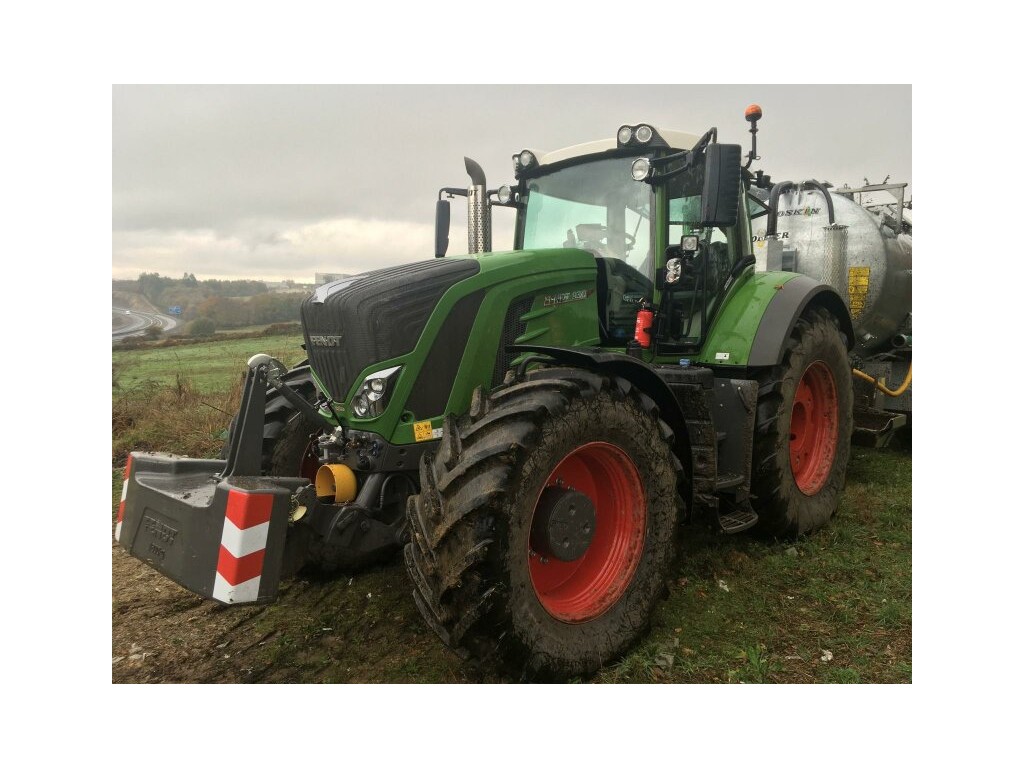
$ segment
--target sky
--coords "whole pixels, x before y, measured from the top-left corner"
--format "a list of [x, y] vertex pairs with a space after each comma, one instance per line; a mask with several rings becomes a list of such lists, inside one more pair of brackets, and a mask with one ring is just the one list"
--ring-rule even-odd
[[[524, 147], [544, 151], [612, 136], [620, 124], [643, 122], [697, 134], [717, 125], [720, 141], [750, 146], [744, 107], [756, 101], [763, 109], [758, 136], [759, 167], [777, 179], [816, 179], [840, 185], [889, 180], [911, 182], [911, 87], [838, 85], [677, 86], [673, 85], [493, 86], [113, 86], [112, 276], [132, 280], [144, 271], [177, 277], [188, 271], [201, 278], [313, 281], [314, 272], [352, 273], [433, 257], [434, 204], [439, 187], [468, 185], [462, 157], [469, 156], [483, 165], [490, 188], [513, 182], [511, 155]], [[464, 201], [452, 201], [451, 254], [466, 252]], [[511, 248], [511, 212], [496, 209], [493, 249]]]

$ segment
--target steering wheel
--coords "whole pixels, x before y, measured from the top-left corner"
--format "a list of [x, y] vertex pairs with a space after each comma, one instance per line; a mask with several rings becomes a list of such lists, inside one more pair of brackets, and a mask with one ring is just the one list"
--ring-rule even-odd
[[630, 250], [635, 243], [635, 238], [627, 232], [616, 230], [611, 230], [606, 226], [602, 224], [580, 224], [576, 226], [576, 234], [580, 241], [584, 243], [592, 243], [608, 247], [608, 240], [610, 236], [623, 237], [625, 245], [625, 250]]

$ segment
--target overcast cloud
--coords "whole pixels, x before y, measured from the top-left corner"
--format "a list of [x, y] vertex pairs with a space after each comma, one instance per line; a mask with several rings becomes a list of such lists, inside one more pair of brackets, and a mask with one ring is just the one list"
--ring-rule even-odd
[[[911, 181], [911, 86], [118, 86], [113, 91], [113, 277], [134, 278], [144, 270], [175, 276], [191, 271], [198, 277], [312, 280], [314, 272], [355, 272], [432, 256], [434, 203], [439, 186], [465, 186], [464, 154], [482, 163], [490, 188], [512, 181], [511, 154], [526, 147], [544, 151], [613, 135], [619, 124], [644, 121], [697, 134], [717, 125], [720, 141], [750, 145], [743, 109], [755, 101], [765, 110], [758, 136], [759, 166], [777, 179], [816, 179], [855, 185], [871, 180]], [[464, 210], [454, 201], [450, 253], [465, 252]], [[496, 211], [494, 249], [512, 247], [509, 212]]]

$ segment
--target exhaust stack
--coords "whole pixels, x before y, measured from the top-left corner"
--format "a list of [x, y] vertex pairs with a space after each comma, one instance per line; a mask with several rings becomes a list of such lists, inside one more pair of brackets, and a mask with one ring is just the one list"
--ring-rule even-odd
[[468, 237], [468, 253], [473, 254], [491, 251], [491, 216], [490, 205], [487, 196], [485, 175], [480, 165], [466, 156], [465, 161], [466, 170], [471, 179], [471, 186], [467, 189], [468, 211], [467, 219]]

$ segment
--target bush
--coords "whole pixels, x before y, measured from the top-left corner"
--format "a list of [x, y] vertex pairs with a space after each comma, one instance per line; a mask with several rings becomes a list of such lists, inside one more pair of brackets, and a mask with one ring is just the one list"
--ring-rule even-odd
[[201, 317], [189, 323], [187, 327], [188, 333], [193, 336], [202, 337], [211, 336], [216, 332], [217, 328], [216, 324], [212, 319], [205, 317]]
[[[115, 392], [112, 403], [112, 466], [123, 466], [130, 451], [163, 451], [196, 457], [216, 458], [222, 446], [231, 415], [238, 410], [242, 389], [242, 379], [238, 378], [227, 393], [202, 394], [189, 376], [179, 372], [174, 383], [162, 384], [152, 380], [143, 381], [129, 389], [122, 388]], [[115, 381], [119, 372], [114, 368]]]
[[261, 333], [264, 336], [269, 336], [295, 334], [302, 334], [302, 325], [296, 321], [291, 323], [275, 323], [267, 326]]

